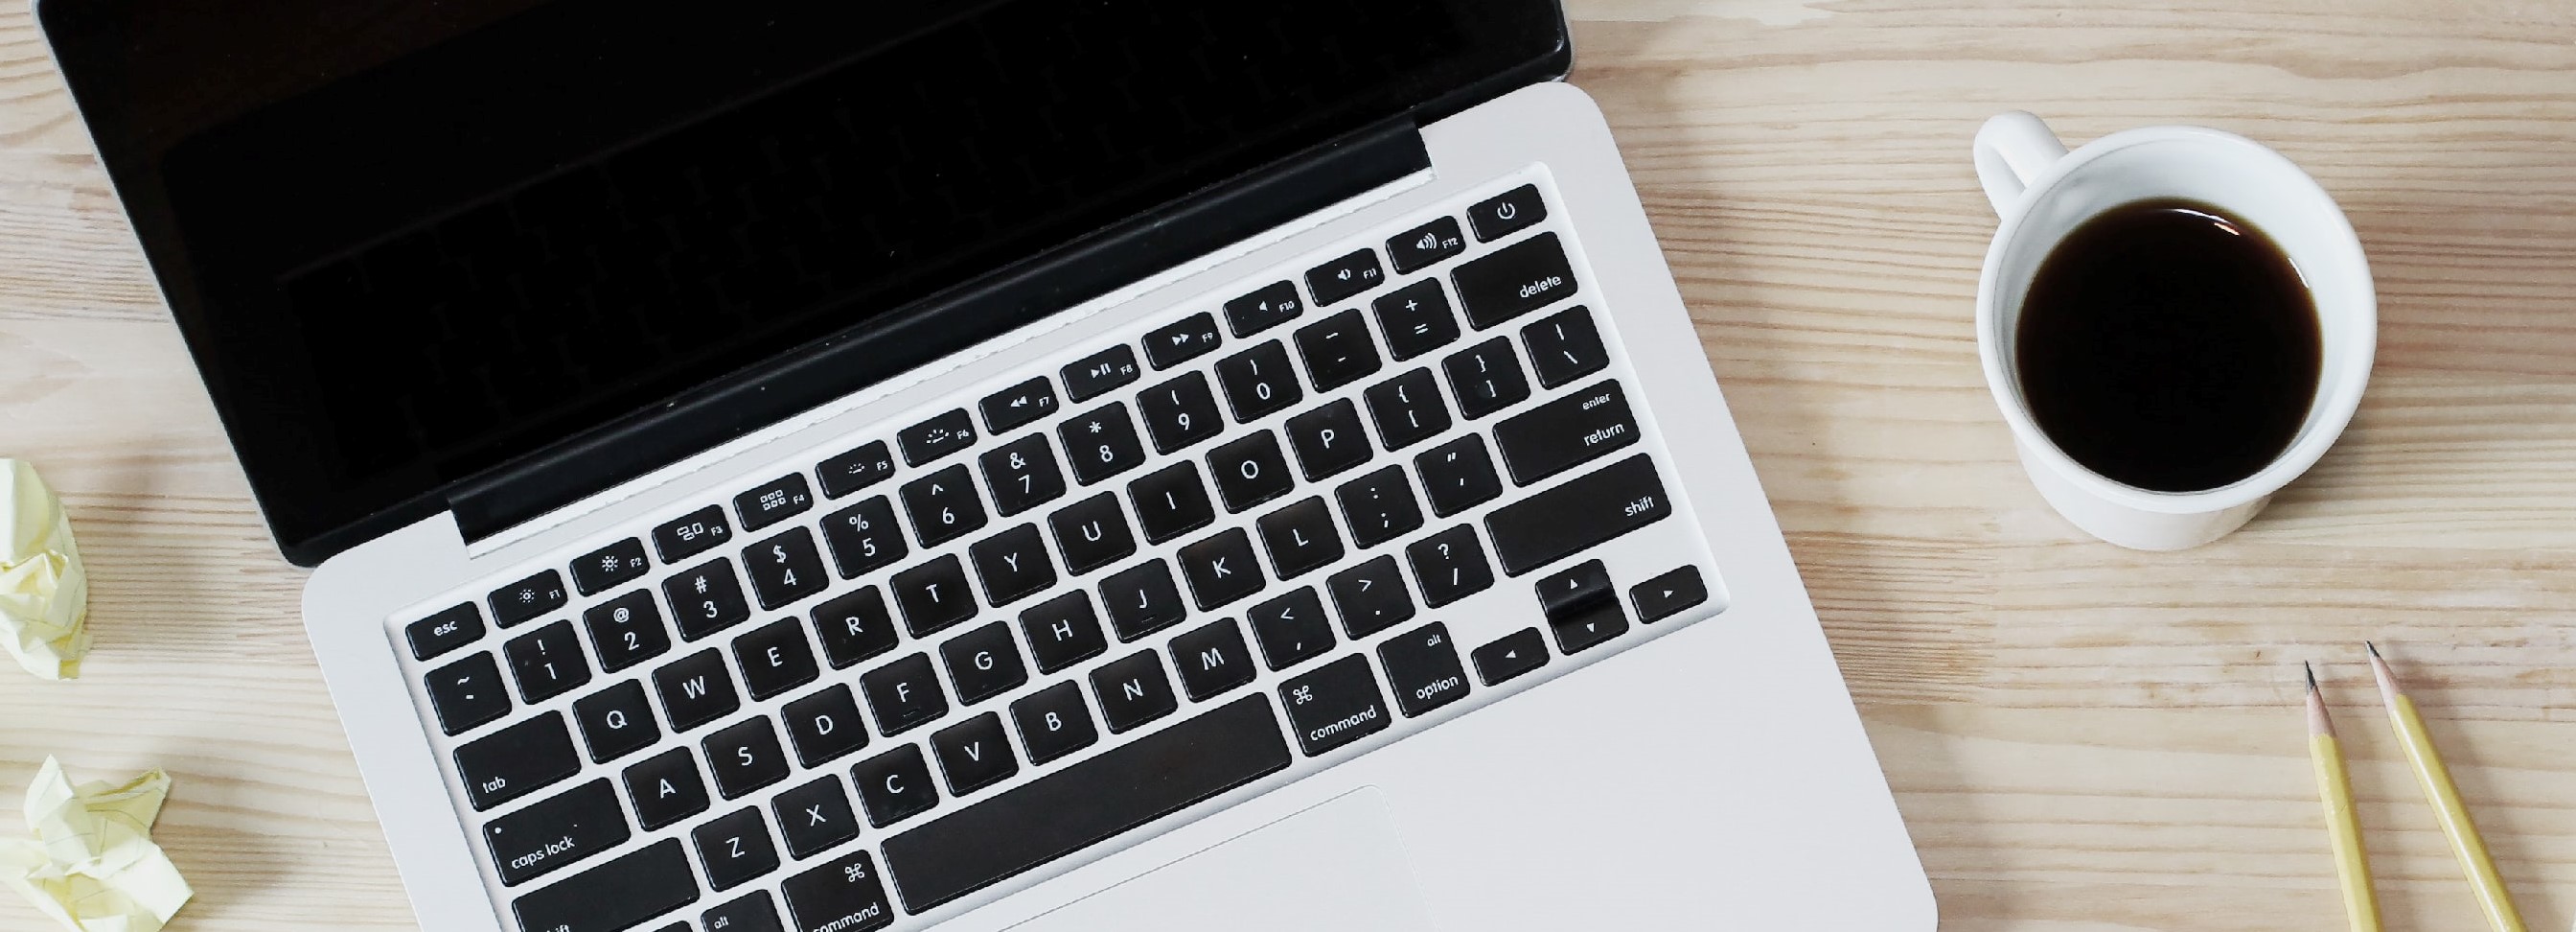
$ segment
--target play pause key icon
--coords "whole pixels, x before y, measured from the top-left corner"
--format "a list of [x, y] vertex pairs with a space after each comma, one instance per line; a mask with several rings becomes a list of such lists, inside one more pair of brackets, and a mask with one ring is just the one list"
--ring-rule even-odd
[[1484, 685], [1493, 686], [1540, 668], [1549, 661], [1549, 650], [1539, 630], [1532, 626], [1475, 649], [1470, 656]]

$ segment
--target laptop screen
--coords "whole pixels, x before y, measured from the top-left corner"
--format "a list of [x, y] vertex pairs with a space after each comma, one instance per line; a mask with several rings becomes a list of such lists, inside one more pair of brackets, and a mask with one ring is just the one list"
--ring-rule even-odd
[[918, 312], [924, 297], [1561, 50], [1563, 24], [1554, 3], [1488, 0], [1317, 0], [1217, 3], [1188, 0], [1035, 0], [899, 4], [746, 0], [715, 4], [610, 0], [44, 0], [40, 15], [272, 525], [290, 555], [320, 534], [391, 513], [427, 514], [446, 485], [882, 316]]

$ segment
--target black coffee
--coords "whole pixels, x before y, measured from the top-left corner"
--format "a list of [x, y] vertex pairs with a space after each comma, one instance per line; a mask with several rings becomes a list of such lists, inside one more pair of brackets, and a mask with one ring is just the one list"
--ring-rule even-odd
[[2073, 460], [2111, 479], [2148, 490], [2183, 493], [2217, 488], [2250, 477], [2286, 450], [2306, 418], [2318, 386], [2322, 352], [2318, 316], [2311, 293], [2287, 255], [2259, 229], [2211, 205], [2167, 198], [2126, 204], [2090, 219], [2065, 238], [2043, 262], [2025, 299], [2018, 324], [2016, 362], [2023, 397], [2043, 432]]

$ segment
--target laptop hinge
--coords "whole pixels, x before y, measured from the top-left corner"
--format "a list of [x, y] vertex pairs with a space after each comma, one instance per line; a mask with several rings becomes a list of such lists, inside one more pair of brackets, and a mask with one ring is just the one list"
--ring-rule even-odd
[[476, 542], [837, 398], [881, 382], [1260, 233], [1428, 169], [1431, 161], [1415, 123], [1408, 117], [1356, 132], [1182, 200], [920, 301], [644, 412], [584, 432], [524, 457], [451, 484], [445, 498], [467, 543]]

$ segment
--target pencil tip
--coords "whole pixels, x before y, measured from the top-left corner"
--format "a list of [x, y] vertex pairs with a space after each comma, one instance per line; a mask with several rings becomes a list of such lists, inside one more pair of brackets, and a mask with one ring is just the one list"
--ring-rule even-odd
[[2306, 678], [2308, 690], [2312, 693], [2318, 692], [2319, 690], [2312, 663], [2303, 661], [2303, 666], [2306, 672]]
[[2384, 659], [2373, 642], [2366, 640], [2365, 643], [2366, 649], [2373, 658]]

